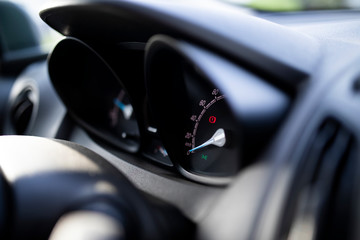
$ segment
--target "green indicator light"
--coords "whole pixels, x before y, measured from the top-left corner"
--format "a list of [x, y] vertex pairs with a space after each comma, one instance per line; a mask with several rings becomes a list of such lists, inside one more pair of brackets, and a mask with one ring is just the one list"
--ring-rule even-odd
[[201, 159], [207, 160], [208, 156], [207, 155], [203, 155], [202, 154]]

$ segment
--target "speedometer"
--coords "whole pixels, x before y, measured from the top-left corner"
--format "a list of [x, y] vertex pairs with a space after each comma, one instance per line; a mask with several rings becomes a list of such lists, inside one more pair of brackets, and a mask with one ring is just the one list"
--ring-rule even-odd
[[206, 87], [205, 83], [201, 81], [201, 76], [193, 70], [189, 66], [185, 66], [184, 83], [188, 98], [188, 115], [186, 120], [184, 136], [184, 159], [181, 163], [184, 168], [193, 173], [204, 174], [216, 176], [229, 176], [234, 174], [238, 171], [239, 165], [238, 161], [233, 160], [240, 158], [239, 146], [235, 147], [230, 143], [237, 137], [235, 133], [237, 125], [227, 104], [225, 95], [223, 95], [219, 89], [210, 86]]
[[[224, 95], [216, 97], [207, 105], [205, 100], [200, 100], [199, 106], [203, 108], [198, 116], [193, 114], [189, 119], [194, 122], [194, 126], [191, 130], [193, 131], [186, 133], [185, 138], [191, 140], [191, 142], [186, 142], [184, 147], [191, 147], [186, 153], [189, 157], [196, 155], [197, 152], [203, 152], [211, 148], [211, 146], [224, 147], [226, 142], [226, 137], [224, 129], [218, 127], [220, 121], [218, 115], [215, 111], [211, 111], [215, 108], [214, 104], [223, 99], [224, 99]], [[208, 155], [202, 154], [201, 159], [208, 160]], [[200, 124], [202, 119], [204, 119], [202, 122], [204, 124]], [[214, 132], [214, 134], [210, 133]], [[214, 106], [213, 108], [210, 107]]]
[[[200, 145], [196, 145], [196, 139], [197, 133], [202, 134], [198, 131], [201, 119], [203, 118], [207, 119], [209, 112], [208, 110], [216, 103], [224, 98], [224, 95], [218, 97], [216, 96], [209, 104], [205, 105], [206, 101], [202, 99], [198, 105], [203, 107], [203, 108], [198, 117], [196, 114], [191, 116], [190, 120], [195, 122], [195, 126], [192, 132], [193, 133], [187, 132], [185, 138], [191, 138], [191, 143], [186, 143], [185, 146], [191, 146], [191, 149], [187, 151], [187, 155], [193, 154], [196, 151], [206, 148], [212, 145], [219, 147], [224, 147], [226, 142], [225, 132], [223, 128], [218, 128], [214, 134], [206, 141]], [[213, 125], [214, 127], [218, 120], [216, 116], [210, 114], [208, 120], [209, 124], [206, 130], [207, 130]], [[213, 94], [215, 96], [214, 91], [218, 93], [218, 89], [213, 90]], [[207, 156], [201, 158], [207, 159]], [[208, 134], [208, 131], [204, 132]]]

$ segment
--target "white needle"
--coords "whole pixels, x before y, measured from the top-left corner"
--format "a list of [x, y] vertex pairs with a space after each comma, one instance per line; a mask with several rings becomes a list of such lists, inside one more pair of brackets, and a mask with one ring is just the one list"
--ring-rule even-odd
[[126, 104], [126, 105], [118, 99], [115, 99], [114, 102], [120, 110], [122, 110], [125, 120], [129, 120], [131, 117], [133, 112], [133, 108], [132, 108], [131, 104]]
[[124, 116], [125, 119], [128, 120], [131, 118], [133, 112], [133, 108], [129, 103], [128, 105], [124, 105], [126, 106], [122, 109]]
[[194, 151], [205, 147], [210, 145], [214, 145], [219, 147], [223, 147], [225, 145], [226, 141], [225, 131], [221, 128], [215, 132], [211, 138], [202, 144], [194, 148], [189, 150], [188, 152], [190, 153]]

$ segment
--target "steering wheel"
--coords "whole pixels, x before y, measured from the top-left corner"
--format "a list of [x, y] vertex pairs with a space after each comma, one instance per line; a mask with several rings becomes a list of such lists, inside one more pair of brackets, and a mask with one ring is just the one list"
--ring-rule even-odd
[[116, 169], [103, 158], [85, 147], [65, 141], [26, 136], [0, 136], [0, 164], [1, 168], [0, 187], [0, 239], [189, 239], [194, 231], [194, 225], [175, 208], [156, 199], [151, 198], [138, 190]]

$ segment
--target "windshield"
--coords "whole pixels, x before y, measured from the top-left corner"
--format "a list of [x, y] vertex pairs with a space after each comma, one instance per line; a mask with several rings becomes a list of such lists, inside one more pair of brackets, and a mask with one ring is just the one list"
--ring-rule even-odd
[[[349, 9], [360, 8], [360, 0], [220, 0], [222, 1], [234, 4], [248, 7], [254, 9], [264, 11], [295, 11], [314, 10], [337, 9]], [[49, 0], [12, 0], [12, 1], [20, 3], [26, 7], [31, 12], [37, 15], [44, 3], [49, 2]]]
[[360, 7], [360, 0], [222, 0], [224, 1], [245, 6], [258, 10], [267, 11], [293, 11], [314, 10], [335, 9], [358, 8]]
[[31, 18], [35, 24], [36, 24], [39, 31], [39, 36], [41, 41], [41, 45], [42, 49], [46, 52], [52, 50], [55, 45], [62, 37], [61, 35], [49, 27], [48, 25], [43, 22], [39, 16], [40, 11], [49, 0], [10, 0], [10, 2], [13, 2], [24, 8]]

